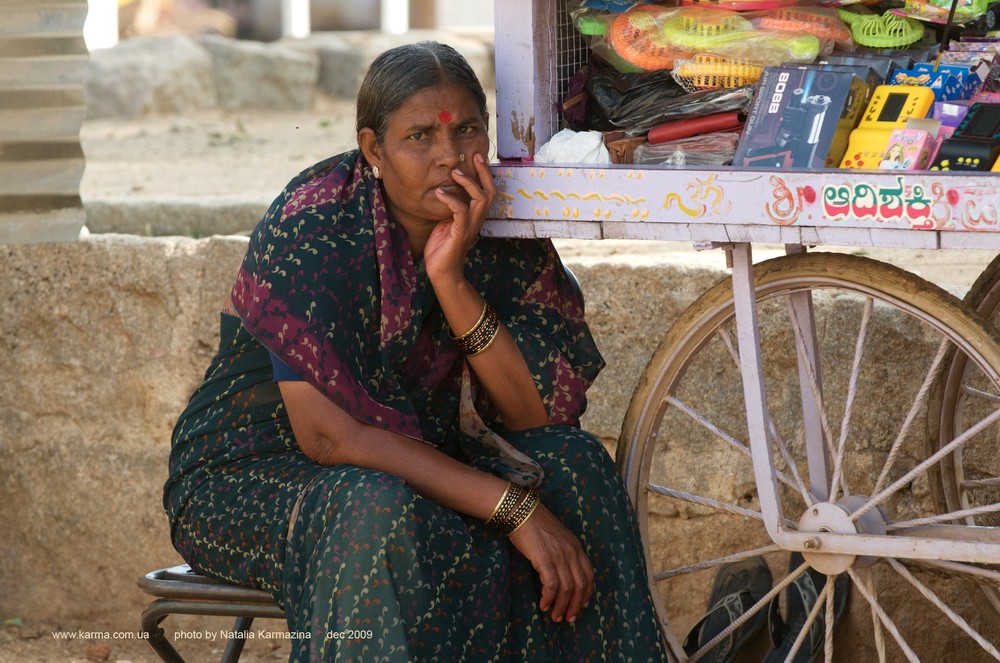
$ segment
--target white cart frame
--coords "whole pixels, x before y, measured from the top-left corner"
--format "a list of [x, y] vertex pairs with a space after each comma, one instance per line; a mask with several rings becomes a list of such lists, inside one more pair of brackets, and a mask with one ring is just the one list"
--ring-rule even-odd
[[[1000, 180], [995, 173], [957, 174], [949, 173], [828, 170], [820, 172], [620, 166], [535, 165], [529, 156], [558, 129], [557, 103], [566, 80], [586, 59], [585, 46], [568, 21], [566, 0], [507, 0], [497, 3], [496, 29], [497, 127], [499, 163], [494, 168], [500, 194], [485, 231], [496, 236], [687, 241], [700, 248], [721, 247], [731, 252], [737, 336], [754, 469], [764, 523], [770, 539], [784, 550], [977, 563], [1000, 563], [1000, 531], [994, 528], [981, 538], [963, 536], [957, 527], [936, 536], [895, 536], [798, 531], [785, 525], [767, 432], [767, 407], [764, 394], [751, 247], [752, 243], [786, 244], [793, 251], [820, 245], [922, 249], [970, 248], [1000, 250]], [[823, 488], [815, 488], [815, 498], [824, 499]]]

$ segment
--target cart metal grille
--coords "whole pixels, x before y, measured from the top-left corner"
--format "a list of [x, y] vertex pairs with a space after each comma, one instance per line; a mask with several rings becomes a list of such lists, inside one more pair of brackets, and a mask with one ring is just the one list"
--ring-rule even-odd
[[560, 104], [565, 97], [572, 77], [589, 62], [589, 49], [583, 38], [574, 26], [569, 7], [571, 0], [556, 0], [556, 17], [553, 49], [549, 51], [555, 54], [556, 75], [552, 79], [553, 90], [551, 91], [553, 102], [551, 109], [551, 125], [557, 132], [561, 127]]

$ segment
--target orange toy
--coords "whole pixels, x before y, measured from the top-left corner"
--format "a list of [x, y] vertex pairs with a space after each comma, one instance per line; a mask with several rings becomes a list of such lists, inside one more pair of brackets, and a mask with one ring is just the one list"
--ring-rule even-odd
[[653, 7], [644, 7], [640, 6], [618, 15], [612, 24], [608, 39], [613, 49], [628, 63], [647, 71], [670, 68], [679, 53], [664, 36], [661, 27], [661, 22], [664, 16], [672, 11]]
[[772, 11], [754, 20], [755, 25], [761, 29], [783, 32], [802, 33], [811, 34], [821, 39], [841, 43], [850, 41], [851, 37], [850, 29], [837, 16], [793, 8]]

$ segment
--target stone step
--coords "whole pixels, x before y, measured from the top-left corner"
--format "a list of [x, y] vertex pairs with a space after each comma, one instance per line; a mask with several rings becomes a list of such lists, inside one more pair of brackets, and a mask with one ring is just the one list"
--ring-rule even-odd
[[116, 233], [146, 236], [167, 236], [178, 235], [196, 238], [214, 235], [234, 235], [245, 234], [255, 226], [268, 207], [271, 198], [233, 197], [211, 197], [181, 196], [157, 198], [132, 196], [128, 197], [113, 197], [84, 200], [87, 230], [91, 233]]

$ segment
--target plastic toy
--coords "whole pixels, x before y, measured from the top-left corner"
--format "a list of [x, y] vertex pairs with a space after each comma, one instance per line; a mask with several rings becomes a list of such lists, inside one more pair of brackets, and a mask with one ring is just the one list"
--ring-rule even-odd
[[755, 18], [751, 19], [753, 24], [760, 29], [784, 32], [811, 34], [823, 40], [841, 43], [850, 42], [852, 38], [851, 31], [843, 21], [832, 10], [828, 13], [821, 11], [813, 11], [803, 8], [787, 8], [765, 13]]
[[855, 129], [851, 132], [849, 144], [844, 157], [840, 164], [840, 168], [876, 168], [884, 157], [893, 129], [905, 128], [907, 119], [927, 117], [935, 100], [934, 93], [927, 87], [908, 85], [881, 85], [874, 91], [864, 114]]
[[667, 69], [671, 67], [677, 54], [677, 49], [666, 38], [663, 34], [658, 21], [668, 11], [642, 8], [620, 14], [613, 21], [608, 37], [610, 44], [616, 53], [625, 61], [643, 70]]
[[751, 11], [780, 9], [795, 6], [799, 4], [798, 0], [682, 0], [681, 4], [684, 6], [691, 6], [710, 7], [727, 9], [737, 11]]
[[954, 134], [942, 142], [931, 170], [961, 170], [972, 171], [989, 170], [997, 161], [1000, 154], [1000, 104], [974, 103]]
[[796, 32], [782, 32], [757, 28], [747, 19], [736, 12], [702, 7], [667, 8], [654, 6], [643, 6], [616, 16], [605, 37], [615, 54], [628, 64], [643, 70], [670, 69], [676, 60], [688, 59], [697, 54], [713, 54], [725, 57], [752, 60], [762, 65], [774, 65], [785, 62], [811, 62], [819, 53], [822, 44], [815, 35]]
[[673, 77], [685, 90], [692, 91], [700, 89], [727, 88], [735, 88], [754, 84], [759, 80], [764, 67], [755, 62], [739, 59], [730, 59], [712, 55], [697, 55], [690, 59], [676, 61], [672, 73]]
[[859, 14], [842, 9], [838, 11], [841, 17], [850, 27], [853, 40], [860, 45], [873, 48], [902, 48], [910, 45], [920, 40], [924, 33], [924, 27], [920, 22], [914, 19], [897, 15], [889, 11], [882, 14]]
[[[983, 0], [958, 0], [955, 10], [950, 22], [954, 24], [969, 25], [977, 31], [985, 33], [996, 29], [1000, 15], [1000, 3]], [[939, 24], [944, 24], [948, 22], [951, 8], [951, 0], [905, 0], [904, 7], [892, 9], [895, 14], [912, 18], [922, 21]]]

